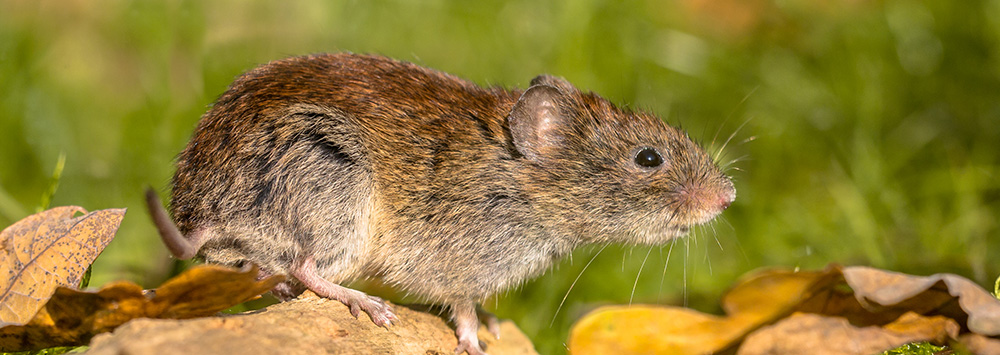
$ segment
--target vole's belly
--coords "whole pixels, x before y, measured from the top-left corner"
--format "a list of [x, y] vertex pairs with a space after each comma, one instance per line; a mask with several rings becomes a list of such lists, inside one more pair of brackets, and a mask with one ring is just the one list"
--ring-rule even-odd
[[[561, 245], [556, 238], [541, 238], [514, 224], [498, 230], [485, 227], [503, 225], [494, 221], [459, 226], [451, 223], [429, 223], [413, 220], [398, 220], [392, 223], [399, 227], [380, 236], [382, 242], [374, 252], [379, 275], [387, 284], [394, 285], [407, 292], [434, 302], [445, 303], [455, 300], [481, 300], [510, 289], [540, 274], [549, 268], [553, 262], [572, 249], [571, 245]], [[457, 218], [458, 222], [470, 219]], [[491, 217], [479, 216], [485, 220]]]

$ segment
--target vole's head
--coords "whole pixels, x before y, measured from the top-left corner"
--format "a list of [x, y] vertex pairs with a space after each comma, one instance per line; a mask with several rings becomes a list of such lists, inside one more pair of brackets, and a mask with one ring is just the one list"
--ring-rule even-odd
[[735, 190], [730, 179], [724, 175], [707, 154], [681, 131], [648, 114], [623, 110], [594, 94], [583, 94], [562, 79], [541, 75], [532, 81], [532, 86], [522, 94], [508, 118], [514, 145], [524, 157], [528, 173], [522, 182], [523, 189], [541, 212], [567, 228], [567, 233], [580, 237], [585, 242], [623, 242], [645, 244], [661, 243], [686, 234], [691, 226], [708, 222], [728, 207], [735, 197]]

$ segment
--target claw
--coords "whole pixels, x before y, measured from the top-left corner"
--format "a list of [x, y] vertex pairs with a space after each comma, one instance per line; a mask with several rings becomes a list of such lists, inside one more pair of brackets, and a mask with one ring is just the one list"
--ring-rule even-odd
[[500, 327], [499, 323], [495, 322], [491, 323], [487, 323], [487, 330], [493, 335], [495, 339], [499, 340], [501, 331], [500, 332]]

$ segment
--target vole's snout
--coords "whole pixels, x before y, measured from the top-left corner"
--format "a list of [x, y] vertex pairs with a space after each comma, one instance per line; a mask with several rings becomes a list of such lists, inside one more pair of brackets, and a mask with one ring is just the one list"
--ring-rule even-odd
[[711, 193], [705, 194], [710, 196], [704, 197], [702, 207], [706, 213], [713, 217], [718, 214], [727, 209], [735, 199], [735, 192], [731, 189], [725, 189], [727, 190], [720, 191], [714, 194], [713, 197]]
[[686, 224], [701, 224], [710, 221], [730, 206], [735, 199], [736, 192], [731, 182], [727, 180], [718, 185], [704, 182], [691, 184], [680, 189], [678, 196], [683, 207], [682, 210], [686, 210]]
[[720, 197], [717, 204], [719, 210], [724, 210], [728, 208], [731, 204], [733, 201], [733, 199], [731, 199], [724, 197]]
[[730, 181], [727, 181], [722, 190], [719, 194], [717, 198], [717, 208], [720, 212], [728, 208], [732, 203], [735, 199], [736, 194], [735, 189]]

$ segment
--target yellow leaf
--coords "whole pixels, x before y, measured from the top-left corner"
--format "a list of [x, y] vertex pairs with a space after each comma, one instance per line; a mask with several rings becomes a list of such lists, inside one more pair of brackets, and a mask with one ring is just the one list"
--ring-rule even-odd
[[[77, 206], [58, 207], [29, 216], [0, 232], [0, 302], [0, 326], [26, 324], [46, 302], [58, 286], [77, 287], [84, 272], [114, 236], [125, 213], [126, 209], [110, 209], [87, 213], [85, 209]], [[73, 218], [75, 213], [86, 213], [82, 216]]]
[[273, 276], [257, 281], [258, 269], [254, 267], [238, 272], [232, 268], [215, 265], [203, 265], [189, 270], [169, 280], [155, 290], [155, 294], [150, 303], [149, 317], [180, 319], [212, 315], [235, 305], [249, 300], [272, 289], [276, 285], [284, 280], [284, 276]]
[[717, 352], [730, 346], [755, 329], [791, 313], [797, 305], [821, 288], [816, 285], [838, 278], [839, 272], [834, 267], [824, 271], [802, 272], [790, 272], [782, 270], [766, 270], [747, 277], [723, 297], [722, 305], [728, 316], [720, 317], [678, 307], [646, 306], [621, 306], [600, 308], [581, 319], [572, 329], [569, 342], [570, 351], [575, 355], [587, 354], [639, 353], [658, 354], [701, 354]]
[[569, 348], [573, 355], [594, 354], [704, 354], [725, 346], [729, 339], [734, 337], [734, 332], [738, 333], [741, 327], [735, 326], [727, 319], [681, 308], [646, 306], [609, 306], [600, 308], [589, 314], [574, 325], [570, 335]]

